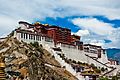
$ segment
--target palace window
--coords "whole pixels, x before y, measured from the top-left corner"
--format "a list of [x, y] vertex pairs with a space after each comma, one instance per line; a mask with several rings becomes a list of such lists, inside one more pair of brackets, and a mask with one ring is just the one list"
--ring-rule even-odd
[[35, 39], [35, 35], [33, 35], [34, 41]]
[[23, 38], [23, 33], [21, 33], [21, 38]]
[[51, 38], [45, 37], [45, 41], [50, 42], [52, 42]]
[[31, 39], [31, 35], [29, 33], [29, 39]]
[[38, 36], [39, 41], [41, 41], [41, 36]]
[[38, 36], [37, 34], [36, 39], [36, 40], [41, 41], [41, 36]]
[[23, 33], [23, 37], [25, 40], [25, 33]]

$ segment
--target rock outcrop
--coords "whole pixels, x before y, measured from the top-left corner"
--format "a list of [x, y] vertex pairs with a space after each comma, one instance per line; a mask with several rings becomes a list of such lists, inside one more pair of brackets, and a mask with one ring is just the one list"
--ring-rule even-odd
[[[46, 50], [42, 48], [42, 46], [35, 47], [30, 44], [24, 43], [26, 42], [21, 42], [15, 38], [13, 37], [8, 37], [3, 40], [1, 40], [0, 45], [0, 58], [1, 64], [4, 64], [6, 66], [3, 66], [5, 76], [6, 80], [76, 80], [78, 79], [63, 68], [61, 66], [55, 59], [53, 55], [52, 55]], [[1, 67], [2, 65], [0, 65], [0, 66]]]

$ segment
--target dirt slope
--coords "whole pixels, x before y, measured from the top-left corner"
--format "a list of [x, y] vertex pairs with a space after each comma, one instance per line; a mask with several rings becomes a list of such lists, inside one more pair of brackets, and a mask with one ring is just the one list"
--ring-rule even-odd
[[38, 48], [40, 49], [37, 49], [29, 44], [23, 42], [19, 42], [16, 38], [11, 37], [7, 37], [2, 41], [0, 43], [0, 61], [6, 65], [4, 68], [6, 76], [6, 80], [13, 80], [11, 79], [19, 80], [17, 79], [21, 80], [25, 79], [26, 80], [78, 80], [75, 77], [63, 68], [61, 68], [60, 64], [55, 60], [53, 55], [52, 55], [47, 51], [45, 50], [41, 47]]

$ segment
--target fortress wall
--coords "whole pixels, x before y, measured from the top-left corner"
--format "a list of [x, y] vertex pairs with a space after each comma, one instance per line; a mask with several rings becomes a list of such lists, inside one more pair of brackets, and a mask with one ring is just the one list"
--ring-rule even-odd
[[108, 61], [107, 54], [103, 54], [102, 52], [101, 57], [102, 58], [98, 58], [99, 61], [105, 64], [109, 62]]
[[[43, 45], [43, 47], [48, 45], [52, 47], [54, 47], [54, 41], [53, 43], [52, 39], [48, 40], [49, 41], [45, 40], [45, 37], [43, 36], [42, 35], [40, 40], [36, 40], [36, 36], [35, 35], [35, 39], [31, 39], [27, 38], [29, 39], [21, 38], [21, 33], [16, 33], [16, 32], [15, 30], [14, 37], [15, 37], [19, 40], [21, 41], [21, 40], [27, 43], [34, 42], [38, 42], [38, 43]], [[28, 37], [30, 36], [28, 35], [27, 35]]]
[[[65, 54], [65, 56], [69, 59], [71, 59], [77, 61], [84, 62], [89, 64], [93, 63], [95, 65], [99, 67], [99, 66], [104, 67], [105, 67], [105, 66], [88, 57], [84, 54], [86, 54], [90, 56], [98, 57], [97, 56], [97, 55], [93, 53], [84, 52], [83, 50], [78, 50], [77, 47], [67, 45], [63, 46], [59, 45], [59, 46], [62, 50], [63, 54]], [[16, 36], [18, 40], [23, 40], [23, 41], [28, 43], [32, 42], [36, 42], [36, 41], [40, 44], [42, 44], [45, 49], [47, 49], [51, 47], [55, 47], [54, 44], [54, 42], [52, 41], [45, 41], [45, 37], [41, 37], [41, 41], [36, 40], [26, 39], [21, 38], [21, 34], [20, 33], [16, 33], [15, 36]], [[102, 57], [98, 59], [99, 61], [103, 63], [107, 63], [108, 62], [107, 57], [107, 55], [106, 54], [102, 54], [101, 56]]]
[[77, 61], [86, 62], [87, 64], [87, 58], [84, 54], [83, 51], [78, 50], [75, 48], [76, 49], [73, 48], [61, 47], [63, 54], [65, 54], [66, 57], [70, 59], [76, 60]]
[[83, 52], [86, 54], [93, 57], [98, 57], [98, 54], [94, 53]]
[[[106, 68], [106, 66], [105, 65], [103, 65], [105, 62], [101, 62], [99, 59], [103, 59], [103, 57], [100, 58], [98, 58], [98, 61], [100, 61], [101, 63], [98, 62], [92, 59], [92, 58], [89, 58], [89, 57], [86, 58], [88, 59], [88, 64], [94, 64], [95, 66], [97, 66], [97, 67], [103, 67]], [[88, 54], [89, 55], [89, 53], [86, 52], [84, 52], [84, 54]], [[103, 64], [100, 64], [103, 63]]]
[[[79, 50], [71, 48], [65, 47], [61, 47], [63, 54], [65, 54], [65, 56], [69, 59], [76, 60], [77, 61], [84, 62], [90, 64], [94, 63], [93, 64], [98, 67], [102, 67], [106, 68], [107, 67], [98, 62], [90, 58], [85, 55], [86, 54], [93, 56], [94, 54], [96, 56], [93, 52], [93, 55], [91, 53], [89, 53]], [[107, 60], [105, 55], [103, 54], [101, 58], [99, 59], [102, 60], [104, 60], [102, 63], [106, 63], [107, 62], [106, 59]], [[102, 61], [100, 61], [100, 62], [101, 62]]]

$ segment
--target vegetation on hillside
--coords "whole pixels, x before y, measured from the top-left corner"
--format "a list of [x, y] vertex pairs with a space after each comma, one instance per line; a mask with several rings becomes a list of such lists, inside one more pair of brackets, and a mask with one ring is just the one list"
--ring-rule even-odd
[[[7, 37], [4, 41], [0, 42], [0, 60], [2, 60], [2, 62], [6, 64], [4, 71], [5, 70], [4, 74], [5, 72], [6, 76], [6, 80], [19, 79], [24, 80], [22, 79], [35, 80], [66, 80], [76, 80], [76, 77], [75, 77], [67, 71], [60, 67], [62, 66], [55, 60], [54, 56], [50, 54], [47, 50], [43, 49], [42, 45], [39, 45], [38, 42], [36, 42], [28, 44], [22, 41], [21, 42], [19, 41], [15, 38], [10, 36], [11, 37]], [[60, 73], [59, 71], [60, 69]]]

